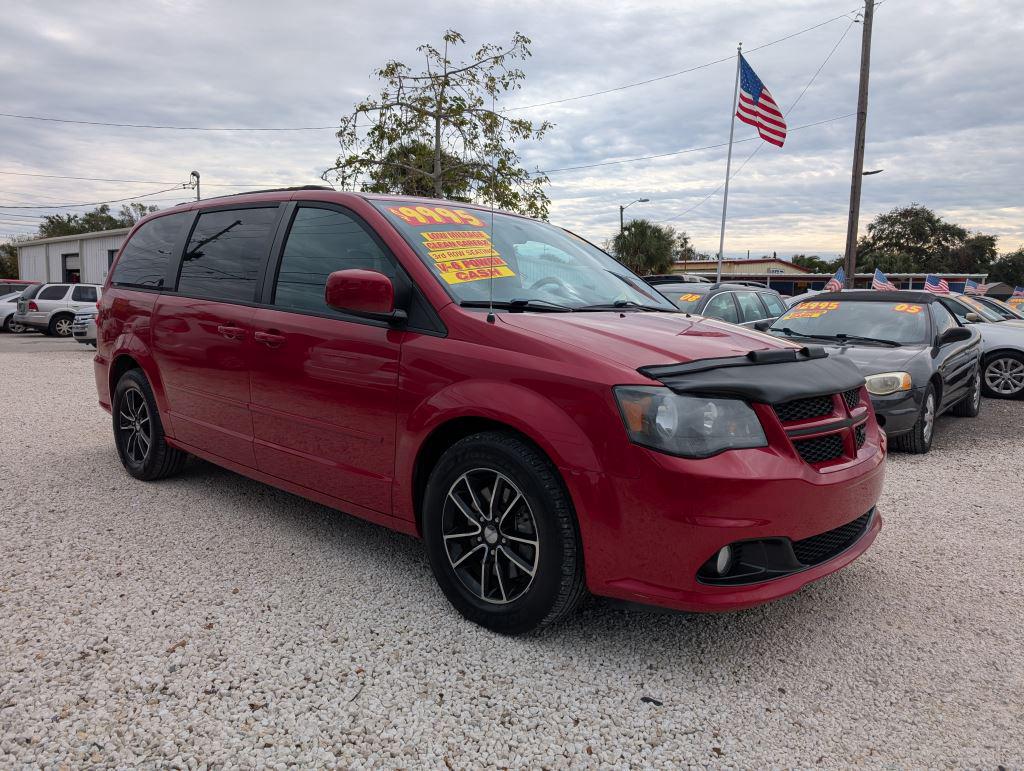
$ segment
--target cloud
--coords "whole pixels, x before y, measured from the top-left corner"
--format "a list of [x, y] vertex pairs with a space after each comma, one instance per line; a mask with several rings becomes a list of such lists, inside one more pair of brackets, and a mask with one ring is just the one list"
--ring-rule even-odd
[[[517, 29], [533, 38], [525, 88], [507, 98], [507, 107], [530, 105], [644, 80], [730, 56], [741, 39], [746, 50], [831, 19], [813, 31], [750, 53], [748, 58], [784, 109], [790, 106], [845, 30], [842, 43], [788, 118], [792, 127], [851, 113], [856, 109], [860, 24], [847, 29], [856, 2], [668, 2], [605, 4], [548, 2], [411, 4], [395, 0], [342, 4], [324, 1], [288, 4], [237, 1], [220, 3], [172, 2], [138, 5], [67, 2], [19, 5], [4, 15], [0, 71], [5, 83], [4, 112], [121, 122], [209, 126], [333, 126], [354, 102], [378, 88], [371, 72], [391, 57], [418, 65], [417, 44], [437, 41], [446, 27], [460, 30], [472, 48], [485, 41], [503, 42]], [[876, 13], [866, 163], [885, 172], [865, 179], [861, 223], [895, 206], [919, 202], [970, 228], [998, 234], [1004, 251], [1024, 242], [1019, 192], [1024, 166], [1018, 147], [1024, 111], [1015, 69], [1007, 61], [1024, 28], [1014, 3], [913, 3], [885, 0]], [[338, 153], [332, 130], [282, 133], [188, 132], [93, 127], [0, 119], [0, 170], [144, 180], [136, 184], [0, 176], [0, 203], [51, 203], [103, 201], [156, 190], [201, 171], [205, 194], [236, 191], [221, 184], [313, 184]], [[543, 141], [520, 148], [528, 168], [552, 169], [664, 153], [726, 141], [734, 71], [731, 60], [642, 86], [515, 113], [558, 124]], [[731, 182], [727, 253], [836, 253], [844, 244], [853, 138], [852, 118], [792, 132], [783, 150], [764, 146]], [[717, 249], [725, 147], [655, 159], [551, 174], [552, 219], [600, 243], [618, 228], [618, 206], [640, 197], [652, 198], [626, 214], [666, 220], [690, 232], [702, 250]], [[734, 170], [760, 143], [745, 141], [735, 146]], [[0, 232], [26, 232], [19, 219], [0, 215]], [[184, 190], [152, 199], [167, 205], [192, 194]], [[748, 127], [737, 123], [737, 139], [753, 136]]]

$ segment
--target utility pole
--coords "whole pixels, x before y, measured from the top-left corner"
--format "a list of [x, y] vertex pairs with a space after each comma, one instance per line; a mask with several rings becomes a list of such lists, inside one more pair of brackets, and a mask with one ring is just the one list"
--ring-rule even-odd
[[190, 175], [190, 181], [195, 188], [196, 192], [196, 201], [199, 201], [201, 197], [200, 194], [200, 175], [198, 171], [193, 170]]
[[862, 42], [857, 117], [855, 137], [848, 224], [844, 264], [846, 288], [854, 288], [856, 268], [856, 255], [864, 156], [867, 113], [871, 42], [874, 0], [865, 0], [864, 16], [862, 22]]

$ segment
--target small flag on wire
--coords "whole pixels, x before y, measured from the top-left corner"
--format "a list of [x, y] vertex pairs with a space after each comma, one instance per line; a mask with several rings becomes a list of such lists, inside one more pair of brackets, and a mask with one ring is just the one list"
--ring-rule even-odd
[[876, 268], [873, 276], [871, 289], [879, 291], [897, 291], [897, 287], [889, 281], [885, 274], [880, 271], [880, 269]]
[[829, 292], [830, 291], [842, 291], [845, 280], [845, 274], [844, 269], [840, 267], [835, 274], [826, 284], [823, 291]]
[[1016, 286], [1013, 292], [1012, 297], [1018, 298], [1024, 298], [1024, 287]]
[[928, 274], [925, 281], [924, 290], [937, 294], [950, 294], [949, 286], [947, 281], [933, 274]]
[[989, 288], [989, 284], [976, 282], [968, 277], [965, 282], [964, 293], [968, 295], [985, 295]]
[[787, 133], [787, 126], [781, 111], [769, 92], [742, 55], [740, 55], [740, 91], [736, 114], [740, 120], [756, 127], [761, 138], [779, 147], [783, 146]]

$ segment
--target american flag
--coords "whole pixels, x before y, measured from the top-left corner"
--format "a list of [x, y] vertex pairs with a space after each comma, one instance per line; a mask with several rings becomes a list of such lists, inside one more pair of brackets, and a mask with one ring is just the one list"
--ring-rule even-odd
[[965, 282], [964, 294], [971, 295], [985, 295], [990, 286], [989, 284], [983, 283], [980, 284], [969, 278]]
[[896, 291], [897, 287], [889, 281], [885, 274], [880, 271], [880, 269], [876, 268], [872, 280], [872, 289], [880, 291]]
[[1016, 286], [1013, 292], [1012, 297], [1019, 297], [1024, 298], [1024, 287]]
[[845, 279], [845, 273], [843, 268], [839, 268], [835, 274], [826, 284], [823, 291], [829, 292], [830, 291], [842, 291]]
[[937, 294], [950, 294], [949, 286], [947, 281], [933, 274], [928, 274], [925, 281], [924, 290]]
[[783, 146], [787, 131], [786, 122], [777, 104], [766, 87], [746, 61], [740, 54], [740, 91], [736, 114], [740, 120], [756, 127], [761, 138], [779, 147]]

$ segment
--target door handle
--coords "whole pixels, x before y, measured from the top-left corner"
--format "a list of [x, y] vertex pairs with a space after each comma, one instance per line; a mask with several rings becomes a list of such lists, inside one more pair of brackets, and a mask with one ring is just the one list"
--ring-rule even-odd
[[280, 347], [285, 341], [285, 336], [280, 334], [259, 331], [254, 333], [254, 339], [258, 342], [262, 343], [272, 348]]
[[236, 340], [244, 339], [246, 331], [242, 328], [228, 325], [219, 325], [217, 328], [218, 333], [227, 339]]

